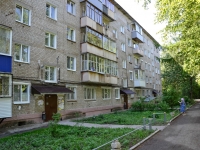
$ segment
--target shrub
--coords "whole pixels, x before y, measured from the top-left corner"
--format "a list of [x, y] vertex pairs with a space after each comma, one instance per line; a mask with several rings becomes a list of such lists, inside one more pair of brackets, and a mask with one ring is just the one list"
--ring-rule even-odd
[[53, 117], [52, 115], [53, 121], [50, 122], [50, 129], [49, 127], [50, 132], [53, 137], [58, 137], [59, 135], [58, 126], [58, 122], [59, 122], [61, 118], [61, 114], [59, 113], [53, 113]]

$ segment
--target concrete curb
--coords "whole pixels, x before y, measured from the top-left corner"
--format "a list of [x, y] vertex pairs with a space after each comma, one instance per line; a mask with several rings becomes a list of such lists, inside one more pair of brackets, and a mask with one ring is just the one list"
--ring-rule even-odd
[[133, 150], [134, 149], [140, 145], [144, 142], [146, 141], [159, 132], [160, 132], [160, 130], [156, 130], [156, 131], [141, 141], [135, 145], [130, 148], [129, 150]]

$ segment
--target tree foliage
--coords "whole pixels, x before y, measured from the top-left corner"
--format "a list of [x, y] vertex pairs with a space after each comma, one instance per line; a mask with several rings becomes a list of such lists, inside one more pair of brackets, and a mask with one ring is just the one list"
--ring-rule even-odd
[[166, 39], [166, 48], [170, 54], [179, 65], [183, 67], [184, 71], [186, 71], [191, 76], [196, 77], [197, 81], [199, 81], [200, 67], [200, 41], [199, 43], [200, 35], [200, 1], [198, 0], [186, 0], [188, 1], [182, 0], [157, 0], [156, 3], [157, 12], [156, 15], [157, 22], [162, 23], [160, 22], [165, 22], [166, 26], [162, 33], [165, 38]]

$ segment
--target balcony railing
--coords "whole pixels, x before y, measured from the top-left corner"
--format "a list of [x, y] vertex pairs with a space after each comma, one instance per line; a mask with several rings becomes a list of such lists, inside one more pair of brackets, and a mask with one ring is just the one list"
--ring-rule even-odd
[[132, 39], [140, 43], [143, 43], [143, 36], [137, 31], [132, 31]]
[[144, 56], [144, 52], [141, 50], [140, 50], [138, 46], [134, 48], [133, 49], [133, 54], [139, 56], [139, 57], [143, 57]]

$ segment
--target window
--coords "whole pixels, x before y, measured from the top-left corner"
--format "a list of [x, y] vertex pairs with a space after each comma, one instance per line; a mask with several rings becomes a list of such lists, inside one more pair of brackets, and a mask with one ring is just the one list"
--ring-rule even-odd
[[15, 44], [14, 55], [14, 60], [16, 61], [28, 63], [29, 61], [29, 52], [30, 54], [29, 46], [27, 46], [20, 44]]
[[117, 30], [115, 29], [113, 29], [113, 38], [117, 38]]
[[11, 88], [13, 88], [11, 86], [12, 82], [11, 84], [12, 78], [11, 79], [12, 76], [11, 75], [1, 74], [0, 75], [0, 97], [11, 97], [12, 95], [12, 94], [11, 90], [12, 92]]
[[73, 2], [68, 0], [67, 3], [67, 12], [71, 13], [71, 14], [75, 15], [75, 3], [73, 3]]
[[94, 88], [85, 87], [84, 90], [84, 99], [87, 100], [91, 100], [96, 99], [96, 92]]
[[69, 27], [67, 29], [67, 39], [73, 41], [75, 41], [76, 37], [75, 34], [75, 30]]
[[67, 56], [67, 69], [70, 70], [76, 71], [76, 58]]
[[45, 81], [48, 82], [56, 82], [56, 68], [54, 67], [46, 66], [45, 69]]
[[129, 71], [130, 75], [130, 80], [133, 80], [133, 71]]
[[122, 83], [124, 88], [127, 88], [127, 79], [122, 79], [122, 82], [124, 83]]
[[109, 88], [102, 88], [102, 98], [105, 99], [111, 99], [111, 89]]
[[125, 48], [125, 44], [123, 43], [121, 43], [121, 50], [125, 52], [126, 51]]
[[132, 40], [128, 39], [128, 46], [131, 47], [131, 41]]
[[22, 7], [23, 6], [16, 5], [16, 21], [18, 21], [24, 24], [29, 25], [30, 25], [30, 10], [27, 9]]
[[6, 28], [4, 28], [0, 26], [0, 54], [7, 55], [11, 56], [12, 42], [12, 31]]
[[146, 76], [146, 83], [148, 83], [148, 76]]
[[120, 89], [119, 88], [115, 88], [115, 99], [120, 99]]
[[91, 29], [86, 27], [87, 28], [82, 28], [81, 30], [82, 42], [87, 42], [92, 44], [98, 47], [101, 47], [102, 49], [103, 45], [103, 36], [94, 30]]
[[56, 46], [56, 35], [49, 33], [46, 32], [45, 35], [45, 46], [52, 48], [54, 48], [55, 50]]
[[13, 91], [13, 96], [14, 104], [18, 104], [29, 103], [30, 101], [30, 84], [28, 83], [22, 83], [14, 82], [13, 87], [14, 88]]
[[76, 100], [77, 99], [76, 92], [76, 87], [66, 87], [75, 93], [71, 93], [66, 95], [68, 100]]
[[111, 40], [104, 36], [103, 39], [103, 48], [114, 53], [116, 53], [116, 42]]
[[52, 19], [57, 20], [57, 8], [49, 4], [46, 4], [46, 16], [47, 16]]
[[126, 60], [122, 60], [122, 68], [126, 68]]
[[131, 62], [131, 55], [128, 55], [128, 61]]
[[125, 34], [124, 33], [124, 27], [122, 25], [120, 28], [121, 33]]
[[101, 25], [102, 25], [102, 19], [103, 21], [102, 16], [103, 16], [101, 11], [99, 10], [95, 7], [89, 3], [86, 2], [86, 3], [82, 5], [82, 15], [83, 17], [86, 16], [90, 18], [96, 22], [97, 23]]

